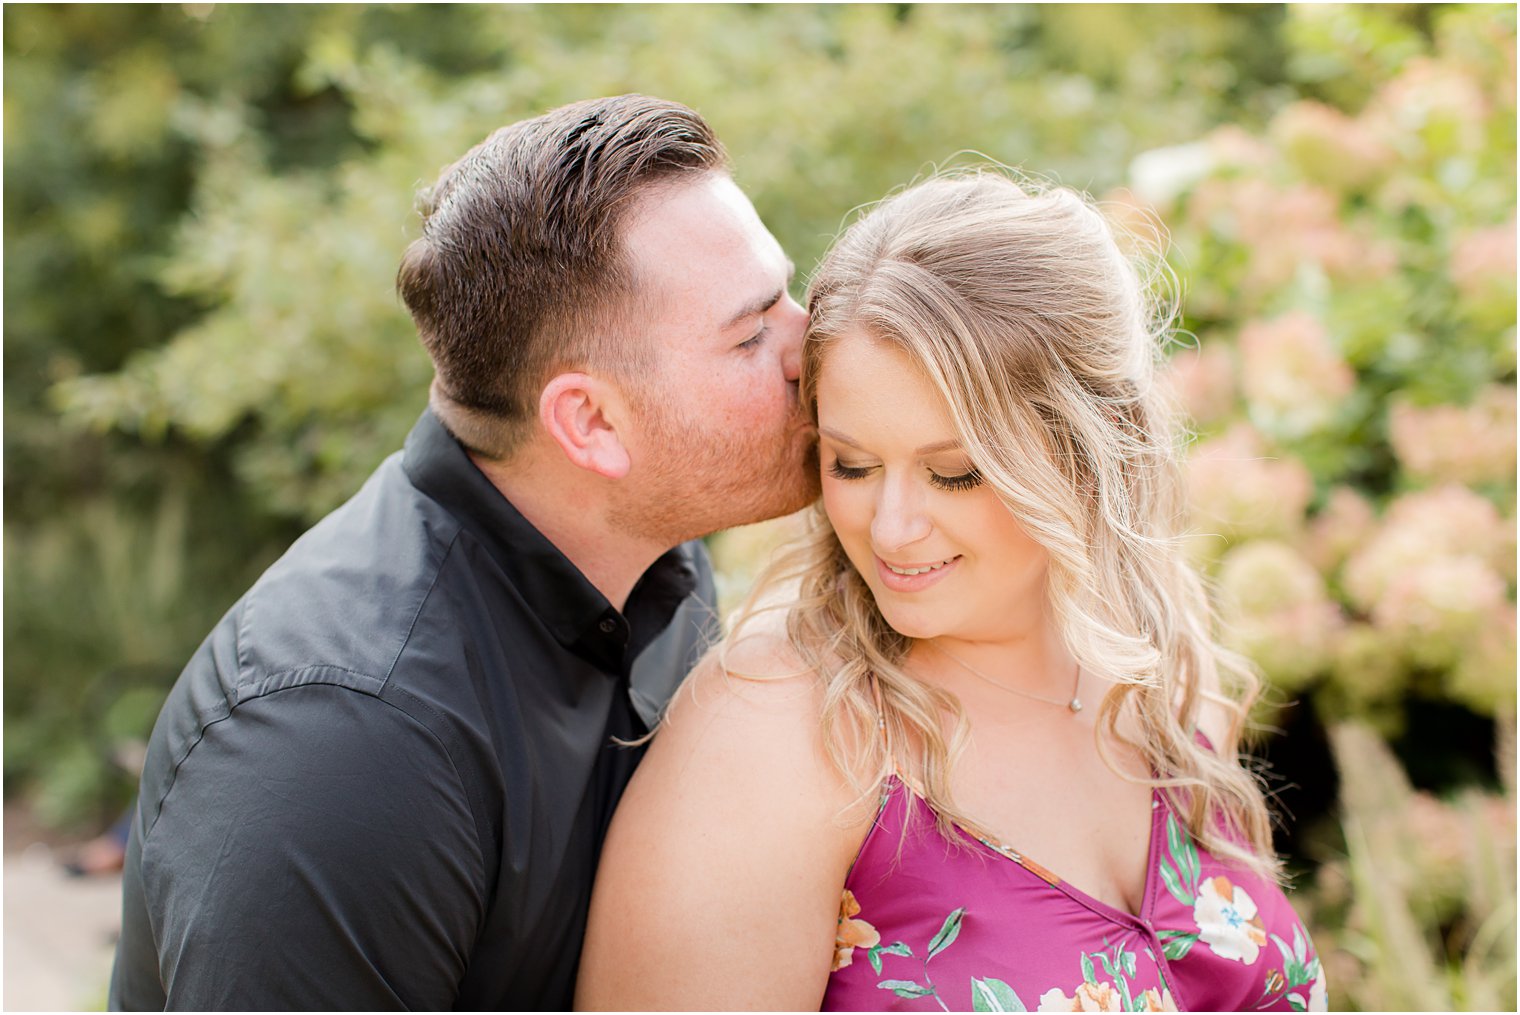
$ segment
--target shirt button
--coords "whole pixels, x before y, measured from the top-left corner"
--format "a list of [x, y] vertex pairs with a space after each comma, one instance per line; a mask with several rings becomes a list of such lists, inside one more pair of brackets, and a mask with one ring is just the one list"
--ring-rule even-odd
[[614, 620], [610, 618], [606, 618], [600, 622], [599, 627], [602, 632], [610, 634], [615, 630], [616, 624]]

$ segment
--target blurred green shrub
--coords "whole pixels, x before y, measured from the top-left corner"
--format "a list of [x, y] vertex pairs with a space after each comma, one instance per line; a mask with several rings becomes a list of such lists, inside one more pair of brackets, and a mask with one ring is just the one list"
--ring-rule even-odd
[[[192, 143], [199, 164], [195, 197], [157, 276], [167, 291], [209, 309], [193, 323], [111, 372], [70, 379], [53, 388], [56, 402], [71, 422], [156, 437], [171, 428], [198, 442], [214, 442], [244, 428], [233, 455], [240, 480], [272, 510], [312, 519], [335, 507], [402, 437], [420, 409], [430, 369], [391, 290], [395, 264], [415, 224], [400, 196], [500, 124], [582, 96], [640, 90], [687, 101], [706, 114], [732, 151], [741, 181], [803, 271], [817, 259], [843, 214], [967, 147], [1015, 161], [1038, 152], [1039, 167], [1083, 187], [1115, 183], [1126, 159], [1145, 145], [1192, 137], [1222, 116], [1241, 114], [1230, 87], [1272, 12], [1230, 15], [1208, 8], [1166, 25], [1147, 8], [1069, 9], [925, 7], [508, 7], [479, 12], [471, 28], [500, 46], [499, 62], [476, 75], [446, 76], [407, 54], [404, 38], [365, 47], [347, 24], [315, 29], [293, 75], [294, 87], [341, 96], [360, 144], [331, 161], [293, 171], [276, 172], [265, 133], [245, 105], [187, 95], [173, 106], [168, 119]], [[1159, 46], [1129, 51], [1131, 33], [1156, 38]]]

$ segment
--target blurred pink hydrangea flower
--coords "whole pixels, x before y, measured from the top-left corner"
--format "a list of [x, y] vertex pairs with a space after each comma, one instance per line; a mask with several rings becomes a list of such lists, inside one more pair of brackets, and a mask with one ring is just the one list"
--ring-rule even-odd
[[1396, 455], [1405, 471], [1420, 480], [1474, 484], [1485, 483], [1508, 484], [1514, 480], [1516, 469], [1516, 388], [1511, 385], [1491, 385], [1481, 391], [1471, 406], [1447, 405], [1422, 408], [1397, 403], [1389, 413], [1390, 438]]
[[1305, 265], [1317, 266], [1332, 278], [1344, 280], [1377, 280], [1397, 268], [1397, 254], [1387, 243], [1357, 232], [1343, 222], [1338, 197], [1325, 188], [1304, 183], [1281, 187], [1259, 177], [1245, 176], [1236, 178], [1209, 178], [1198, 184], [1187, 205], [1187, 221], [1247, 250], [1251, 259], [1240, 284], [1247, 298], [1259, 298], [1291, 282]]
[[1189, 499], [1199, 529], [1211, 530], [1237, 541], [1257, 537], [1287, 537], [1300, 531], [1313, 488], [1312, 476], [1302, 462], [1288, 455], [1269, 456], [1261, 435], [1247, 423], [1238, 423], [1223, 434], [1195, 446], [1187, 465]]
[[1343, 619], [1337, 606], [1330, 600], [1321, 574], [1291, 547], [1276, 540], [1259, 540], [1236, 546], [1223, 558], [1217, 578], [1226, 624], [1226, 640], [1231, 647], [1253, 659], [1272, 683], [1283, 690], [1295, 691], [1329, 666]]
[[1513, 523], [1503, 520], [1492, 503], [1464, 487], [1453, 484], [1404, 496], [1394, 503], [1373, 538], [1347, 562], [1342, 578], [1346, 594], [1412, 662], [1429, 667], [1461, 665], [1500, 610], [1512, 610], [1503, 569], [1513, 567]]
[[1428, 559], [1394, 575], [1372, 610], [1373, 625], [1404, 645], [1414, 662], [1437, 668], [1458, 662], [1496, 612], [1507, 605], [1505, 583], [1484, 561], [1472, 556], [1447, 556]]
[[1482, 147], [1485, 122], [1492, 107], [1481, 86], [1468, 72], [1456, 64], [1418, 56], [1406, 62], [1401, 73], [1375, 94], [1363, 113], [1363, 121], [1379, 137], [1406, 158], [1439, 159], [1476, 151]]
[[1298, 101], [1282, 109], [1270, 124], [1269, 133], [1289, 161], [1309, 179], [1341, 191], [1356, 191], [1373, 183], [1391, 167], [1395, 157], [1386, 142], [1361, 122], [1330, 106], [1314, 101]]
[[1300, 437], [1323, 428], [1333, 417], [1339, 404], [1355, 389], [1356, 375], [1332, 346], [1323, 324], [1311, 314], [1296, 310], [1267, 321], [1252, 321], [1243, 328], [1239, 339], [1242, 383], [1252, 418], [1266, 433], [1288, 439]]
[[1513, 554], [1513, 524], [1502, 519], [1492, 503], [1463, 486], [1451, 484], [1402, 496], [1390, 506], [1381, 524], [1369, 540], [1346, 563], [1342, 581], [1352, 604], [1370, 613], [1398, 579], [1430, 561], [1451, 557], [1471, 556], [1499, 574], [1505, 565], [1504, 558]]
[[1465, 233], [1453, 239], [1448, 271], [1460, 297], [1459, 308], [1470, 325], [1499, 336], [1499, 340], [1506, 343], [1509, 363], [1513, 364], [1517, 261], [1516, 240], [1516, 219], [1512, 216], [1507, 223]]
[[1238, 395], [1236, 386], [1234, 359], [1229, 348], [1219, 343], [1210, 343], [1204, 347], [1179, 350], [1169, 358], [1160, 376], [1165, 388], [1192, 420], [1202, 426], [1224, 419], [1234, 409]]
[[1275, 157], [1272, 147], [1256, 135], [1234, 124], [1217, 127], [1207, 135], [1208, 146], [1216, 167], [1223, 169], [1240, 169], [1258, 171], [1271, 164]]
[[1517, 220], [1512, 216], [1507, 223], [1465, 233], [1455, 239], [1450, 258], [1450, 272], [1453, 283], [1464, 296], [1481, 295], [1491, 287], [1498, 286], [1513, 294], [1516, 287], [1517, 257]]
[[1305, 546], [1306, 557], [1325, 575], [1333, 574], [1353, 551], [1370, 538], [1376, 526], [1376, 517], [1371, 503], [1357, 491], [1347, 486], [1338, 486], [1332, 490], [1324, 507], [1311, 521]]

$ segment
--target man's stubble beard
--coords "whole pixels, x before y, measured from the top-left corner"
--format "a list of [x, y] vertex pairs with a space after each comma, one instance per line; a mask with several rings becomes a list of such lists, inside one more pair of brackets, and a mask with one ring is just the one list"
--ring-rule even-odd
[[795, 412], [782, 432], [748, 440], [704, 434], [701, 428], [654, 405], [646, 406], [648, 445], [657, 455], [648, 459], [636, 493], [612, 509], [610, 523], [627, 534], [671, 547], [718, 531], [779, 517], [799, 510], [816, 500], [820, 492], [816, 436], [805, 417]]

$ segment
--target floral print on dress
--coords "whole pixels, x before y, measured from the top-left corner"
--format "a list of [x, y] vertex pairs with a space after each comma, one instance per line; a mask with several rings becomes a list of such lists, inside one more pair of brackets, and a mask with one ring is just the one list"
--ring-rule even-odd
[[[1153, 795], [1148, 889], [1140, 914], [1124, 918], [1008, 848], [949, 851], [922, 803], [895, 786], [842, 891], [825, 1010], [1139, 1012], [1176, 1010], [1181, 1006], [1226, 1011], [1317, 1011], [1327, 1009], [1324, 972], [1306, 933], [1277, 886], [1223, 864], [1197, 845], [1159, 792]], [[901, 872], [913, 876], [900, 887], [890, 882]]]
[[1266, 933], [1255, 902], [1244, 889], [1231, 883], [1224, 875], [1203, 880], [1194, 907], [1194, 920], [1199, 928], [1199, 939], [1220, 957], [1252, 965], [1256, 962], [1261, 948], [1266, 944]]
[[[844, 968], [852, 964], [854, 950], [858, 947], [873, 949], [879, 944], [880, 936], [876, 929], [866, 921], [854, 919], [862, 910], [852, 891], [845, 889], [842, 895], [840, 912], [836, 931], [835, 952], [831, 972]], [[879, 964], [879, 958], [874, 964]]]
[[1122, 1000], [1116, 990], [1109, 984], [1091, 984], [1083, 982], [1072, 996], [1068, 997], [1058, 988], [1053, 988], [1041, 996], [1038, 1012], [1120, 1012], [1125, 1010], [1140, 1012], [1176, 1012], [1178, 1009], [1168, 990], [1147, 989], [1133, 1003], [1133, 1007], [1129, 1009], [1122, 1008]]
[[[1249, 966], [1256, 965], [1269, 938], [1256, 903], [1249, 894], [1223, 874], [1201, 879], [1197, 849], [1170, 812], [1166, 817], [1167, 855], [1161, 858], [1157, 868], [1170, 894], [1184, 905], [1191, 907], [1195, 929], [1170, 929], [1157, 931], [1166, 959], [1176, 961], [1186, 956], [1199, 941], [1217, 957]], [[1320, 964], [1300, 926], [1294, 925], [1292, 946], [1275, 934], [1270, 935], [1283, 959], [1283, 968], [1268, 967], [1257, 1010], [1267, 1008], [1286, 997], [1293, 1011], [1327, 1011], [1328, 999]]]
[[1256, 1007], [1260, 1010], [1278, 1002], [1285, 994], [1292, 1010], [1296, 1012], [1328, 1011], [1328, 999], [1324, 976], [1318, 958], [1309, 947], [1307, 939], [1301, 928], [1294, 927], [1292, 946], [1275, 934], [1269, 935], [1283, 958], [1284, 968], [1280, 973], [1274, 968], [1269, 974], [1267, 984]]
[[[1082, 954], [1081, 961], [1083, 980], [1069, 997], [1060, 987], [1049, 989], [1039, 997], [1038, 1012], [1162, 1012], [1179, 1010], [1164, 982], [1159, 988], [1149, 988], [1136, 995], [1131, 985], [1137, 966], [1135, 954], [1119, 944], [1109, 950]], [[1105, 982], [1098, 979], [1095, 958], [1109, 979]], [[1154, 961], [1155, 956], [1147, 948], [1148, 957]]]
[[[946, 916], [939, 930], [930, 940], [921, 959], [923, 984], [918, 982], [919, 976], [912, 979], [885, 979], [877, 983], [877, 989], [890, 990], [900, 998], [915, 999], [930, 997], [945, 1011], [949, 1011], [930, 975], [929, 962], [953, 944], [960, 932], [966, 907], [959, 907]], [[868, 950], [868, 959], [878, 974], [882, 972], [881, 955], [894, 955], [918, 959], [910, 945], [898, 940], [885, 948], [879, 945]], [[1021, 1006], [1012, 1010], [1021, 1011], [1026, 1010]]]

